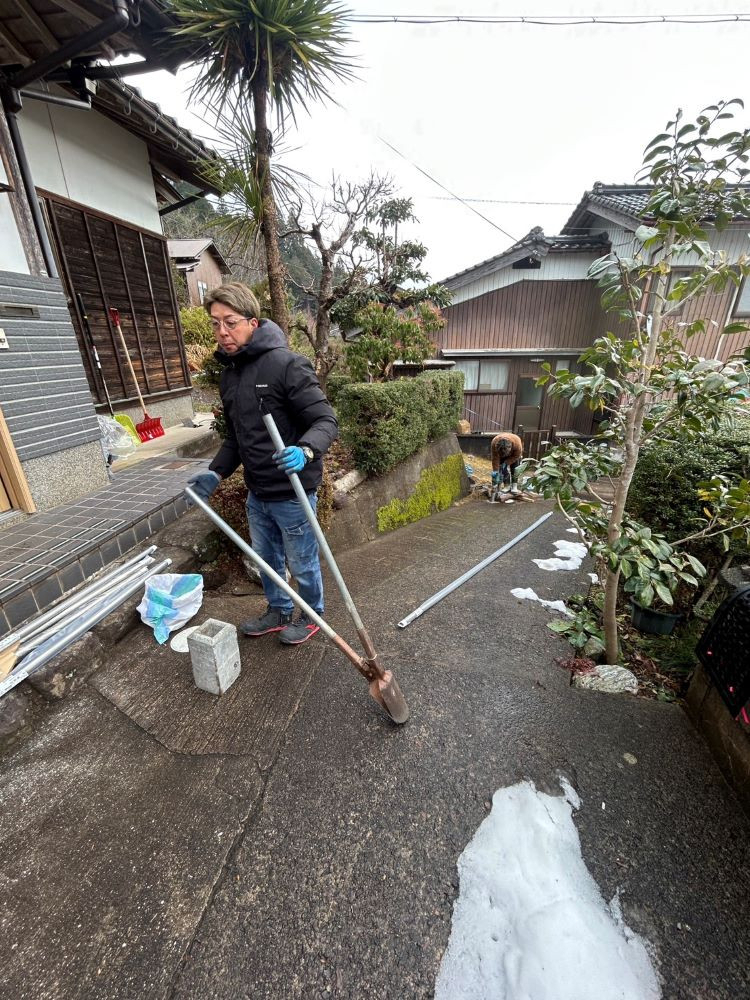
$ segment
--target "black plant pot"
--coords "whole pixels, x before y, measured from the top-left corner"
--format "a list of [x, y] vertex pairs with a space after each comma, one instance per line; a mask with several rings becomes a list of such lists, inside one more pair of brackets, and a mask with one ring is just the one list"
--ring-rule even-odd
[[631, 620], [634, 626], [643, 633], [659, 635], [671, 635], [677, 622], [682, 616], [677, 614], [659, 611], [652, 608], [645, 608], [631, 597], [632, 616]]

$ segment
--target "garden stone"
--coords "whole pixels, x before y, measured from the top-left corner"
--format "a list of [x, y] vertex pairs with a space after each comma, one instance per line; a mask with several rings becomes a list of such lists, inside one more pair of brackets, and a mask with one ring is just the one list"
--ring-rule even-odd
[[615, 694], [620, 693], [638, 694], [638, 682], [636, 676], [628, 669], [618, 665], [604, 664], [599, 664], [592, 671], [573, 674], [572, 683], [574, 687], [586, 690], [592, 690]]

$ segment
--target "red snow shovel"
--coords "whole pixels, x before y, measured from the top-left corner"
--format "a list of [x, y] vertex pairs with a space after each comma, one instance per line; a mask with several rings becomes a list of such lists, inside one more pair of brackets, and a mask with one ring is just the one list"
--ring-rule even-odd
[[109, 307], [109, 316], [119, 335], [121, 343], [143, 412], [144, 418], [142, 422], [135, 425], [136, 432], [142, 442], [164, 435], [164, 430], [161, 424], [161, 418], [151, 418], [146, 411], [145, 404], [143, 399], [120, 323], [119, 310], [114, 307]]

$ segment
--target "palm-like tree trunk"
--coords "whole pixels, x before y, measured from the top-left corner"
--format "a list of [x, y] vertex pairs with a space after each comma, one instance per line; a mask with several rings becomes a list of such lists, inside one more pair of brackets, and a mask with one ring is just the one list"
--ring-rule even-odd
[[256, 167], [261, 188], [262, 202], [262, 230], [265, 249], [272, 319], [288, 334], [289, 318], [285, 287], [285, 271], [281, 256], [278, 235], [278, 215], [272, 187], [270, 163], [272, 154], [272, 135], [267, 125], [268, 75], [267, 66], [261, 65], [252, 78], [252, 88], [256, 149]]

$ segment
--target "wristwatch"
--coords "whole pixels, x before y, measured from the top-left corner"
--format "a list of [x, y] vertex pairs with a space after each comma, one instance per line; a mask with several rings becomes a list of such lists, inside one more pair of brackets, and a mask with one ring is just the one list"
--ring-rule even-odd
[[308, 463], [314, 460], [314, 453], [309, 446], [301, 446], [301, 449], [306, 459], [307, 464]]

